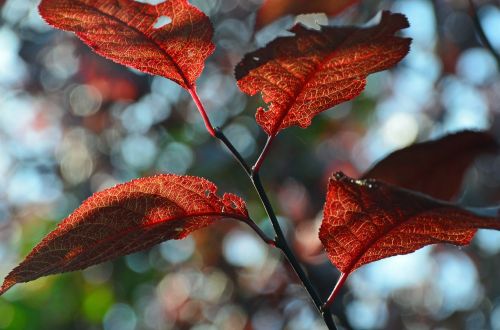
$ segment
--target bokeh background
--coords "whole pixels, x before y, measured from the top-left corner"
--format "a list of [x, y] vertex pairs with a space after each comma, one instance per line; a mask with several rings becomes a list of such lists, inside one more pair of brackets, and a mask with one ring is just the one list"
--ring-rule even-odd
[[[126, 69], [94, 54], [73, 35], [52, 29], [39, 18], [34, 0], [0, 0], [0, 278], [4, 277], [55, 225], [94, 192], [137, 177], [165, 172], [203, 176], [218, 184], [221, 191], [235, 192], [246, 199], [252, 216], [270, 236], [273, 232], [247, 178], [223, 147], [209, 137], [189, 96], [173, 82]], [[414, 39], [410, 54], [395, 69], [370, 76], [366, 90], [360, 97], [317, 116], [309, 129], [290, 128], [280, 134], [262, 170], [263, 179], [290, 241], [323, 296], [327, 296], [339, 274], [324, 255], [317, 237], [327, 179], [333, 171], [341, 170], [352, 176], [358, 176], [376, 161], [398, 148], [467, 128], [488, 130], [500, 138], [500, 65], [477, 37], [467, 0], [424, 0], [366, 1], [329, 21], [334, 24], [363, 24], [383, 8], [407, 14], [412, 27], [403, 32]], [[232, 330], [325, 329], [306, 294], [278, 252], [266, 246], [244, 225], [227, 221], [198, 232], [184, 240], [167, 242], [146, 251], [74, 273], [47, 277], [17, 286], [0, 298], [0, 329], [99, 329], [114, 330], [155, 329]], [[431, 246], [410, 255], [394, 257], [364, 267], [353, 274], [333, 308], [344, 329], [500, 329], [500, 233], [480, 230], [471, 247]], [[294, 17], [283, 18], [254, 35], [253, 24], [260, 0], [190, 0], [212, 18], [215, 29], [216, 52], [211, 56], [197, 85], [210, 116], [251, 163], [255, 160], [266, 139], [253, 117], [256, 107], [263, 104], [260, 97], [246, 97], [236, 87], [232, 72], [243, 54], [272, 40], [294, 22]], [[459, 202], [472, 207], [500, 204], [500, 156], [490, 155], [478, 159], [467, 174]], [[500, 53], [500, 16], [499, 1], [476, 1], [481, 24], [496, 51]], [[306, 23], [327, 22], [324, 16], [298, 18]]]

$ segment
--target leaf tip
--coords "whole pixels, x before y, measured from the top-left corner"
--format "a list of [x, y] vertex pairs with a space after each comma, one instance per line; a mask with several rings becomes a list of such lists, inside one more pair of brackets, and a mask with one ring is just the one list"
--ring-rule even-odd
[[230, 193], [225, 193], [222, 198], [222, 201], [224, 205], [224, 210], [225, 212], [237, 214], [244, 217], [244, 218], [248, 218], [249, 215], [246, 206], [245, 202], [238, 196], [234, 194]]
[[0, 296], [4, 294], [7, 291], [13, 286], [17, 283], [16, 282], [12, 280], [9, 280], [8, 276], [4, 281], [1, 287], [0, 288]]

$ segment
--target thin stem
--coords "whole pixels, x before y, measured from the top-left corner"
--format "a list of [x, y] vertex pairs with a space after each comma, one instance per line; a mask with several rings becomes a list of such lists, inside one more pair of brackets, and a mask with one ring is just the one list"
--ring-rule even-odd
[[497, 62], [498, 67], [500, 68], [500, 55], [495, 49], [489, 40], [483, 28], [479, 17], [477, 13], [477, 9], [473, 1], [474, 0], [469, 0], [469, 2], [470, 10], [475, 27], [478, 33], [480, 39], [483, 44], [490, 52], [494, 57]]
[[269, 135], [265, 145], [261, 153], [256, 162], [252, 168], [252, 169], [254, 173], [258, 173], [260, 170], [260, 168], [266, 157], [268, 153], [276, 135]]
[[338, 294], [343, 286], [349, 274], [350, 273], [341, 273], [341, 275], [338, 280], [335, 286], [330, 295], [325, 303], [322, 307], [322, 311], [327, 311], [332, 304]]
[[190, 94], [197, 107], [199, 112], [201, 115], [207, 130], [212, 137], [216, 137], [216, 133], [212, 125], [204, 107], [198, 95], [196, 90], [196, 85], [188, 89], [188, 91]]
[[275, 136], [269, 136], [265, 146], [255, 165], [251, 169], [241, 155], [223, 133], [219, 128], [214, 129], [198, 96], [195, 87], [188, 89], [202, 116], [208, 131], [212, 136], [218, 139], [224, 144], [246, 173], [250, 179], [271, 221], [276, 234], [275, 240], [269, 239], [252, 220], [248, 219], [245, 221], [267, 244], [279, 248], [285, 255], [287, 259], [301, 281], [323, 318], [325, 323], [330, 330], [337, 330], [331, 314], [328, 310], [322, 309], [323, 305], [322, 301], [287, 243], [274, 211], [260, 180], [259, 171], [261, 166], [269, 151]]
[[251, 180], [271, 221], [276, 234], [275, 243], [276, 241], [276, 247], [282, 251], [304, 286], [324, 320], [329, 329], [336, 329], [331, 313], [322, 309], [323, 304], [321, 299], [312, 285], [312, 284], [299, 263], [291, 249], [287, 243], [283, 232], [271, 204], [263, 187], [258, 173], [254, 171], [251, 176]]
[[254, 230], [259, 237], [267, 244], [271, 246], [276, 247], [276, 241], [268, 237], [253, 220], [249, 219], [238, 219], [247, 224], [250, 228]]
[[251, 170], [250, 166], [248, 165], [244, 159], [231, 142], [227, 138], [219, 127], [215, 127], [215, 137], [218, 139], [227, 147], [231, 154], [245, 171], [248, 176], [251, 176], [252, 171]]

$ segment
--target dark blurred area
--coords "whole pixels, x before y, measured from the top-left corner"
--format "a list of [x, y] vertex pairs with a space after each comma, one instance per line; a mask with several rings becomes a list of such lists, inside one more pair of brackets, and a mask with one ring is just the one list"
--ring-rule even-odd
[[[272, 229], [243, 171], [219, 143], [210, 138], [189, 95], [171, 81], [130, 70], [95, 55], [72, 34], [54, 30], [42, 21], [36, 10], [38, 1], [0, 0], [0, 278], [4, 277], [43, 237], [92, 193], [131, 179], [157, 173], [173, 173], [203, 176], [216, 183], [222, 191], [237, 193], [247, 201], [252, 218], [272, 236]], [[263, 179], [291, 243], [323, 297], [328, 295], [339, 275], [322, 251], [318, 236], [327, 178], [336, 170], [357, 177], [374, 163], [394, 150], [463, 129], [489, 130], [500, 139], [500, 65], [479, 40], [467, 0], [423, 0], [365, 1], [328, 21], [333, 24], [363, 24], [383, 8], [406, 14], [412, 26], [403, 32], [414, 39], [410, 53], [396, 68], [370, 76], [366, 91], [358, 98], [319, 115], [308, 129], [290, 128], [280, 134], [262, 169]], [[278, 251], [269, 248], [244, 225], [227, 221], [198, 232], [184, 240], [166, 242], [150, 250], [129, 256], [79, 272], [48, 277], [18, 285], [0, 298], [0, 329], [95, 329], [118, 330], [149, 329], [235, 330], [326, 329], [305, 292]], [[480, 230], [470, 247], [431, 246], [411, 254], [373, 263], [354, 272], [332, 309], [343, 329], [468, 329], [500, 329], [500, 233]], [[269, 42], [297, 20], [309, 24], [328, 20], [322, 14], [283, 18], [253, 35], [253, 25], [260, 0], [190, 0], [213, 20], [217, 48], [198, 83], [198, 89], [214, 124], [221, 127], [242, 155], [253, 163], [267, 138], [253, 119], [256, 107], [263, 105], [260, 96], [248, 98], [238, 90], [232, 70], [245, 53]], [[500, 155], [488, 155], [476, 160], [464, 182], [460, 203], [469, 206], [500, 205]], [[500, 10], [498, 1], [476, 1], [478, 19], [493, 47], [500, 53]]]

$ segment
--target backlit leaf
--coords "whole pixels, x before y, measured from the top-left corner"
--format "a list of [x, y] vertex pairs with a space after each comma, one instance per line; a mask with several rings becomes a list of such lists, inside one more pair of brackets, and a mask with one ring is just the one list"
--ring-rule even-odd
[[265, 26], [282, 17], [288, 15], [294, 15], [312, 13], [324, 13], [330, 16], [333, 16], [338, 14], [347, 8], [360, 1], [358, 0], [266, 0], [259, 9], [256, 16], [255, 30], [258, 30]]
[[498, 150], [498, 145], [496, 141], [490, 134], [484, 132], [464, 131], [443, 137], [437, 140], [416, 144], [394, 152], [379, 162], [363, 176], [364, 179], [373, 178], [397, 186], [418, 191], [442, 200], [451, 200], [459, 192], [464, 174], [472, 162], [479, 154]]
[[131, 253], [146, 249], [166, 240], [183, 238], [192, 232], [224, 218], [231, 218], [246, 221], [248, 216], [245, 204], [239, 197], [226, 193], [222, 198], [216, 195], [216, 186], [207, 180], [191, 176], [181, 176], [165, 174], [131, 181], [97, 193], [88, 199], [38, 244], [19, 266], [14, 269], [6, 278], [0, 290], [0, 295], [17, 283], [30, 281], [46, 275], [78, 270]]
[[295, 36], [278, 38], [263, 48], [247, 54], [237, 66], [235, 72], [239, 87], [244, 92], [251, 95], [261, 92], [265, 102], [269, 104], [269, 109], [258, 108], [256, 115], [257, 122], [269, 135], [275, 135], [281, 130], [295, 124], [303, 128], [309, 126], [313, 117], [319, 113], [360, 94], [365, 87], [367, 74], [387, 69], [401, 60], [409, 51], [410, 39], [398, 37], [393, 34], [409, 26], [405, 16], [384, 11], [379, 25], [367, 28], [345, 27], [322, 27], [320, 31], [307, 29], [301, 25], [296, 25], [290, 30]]
[[330, 178], [324, 212], [324, 217], [319, 234], [320, 239], [327, 252], [330, 259], [341, 272], [348, 274], [365, 264], [395, 255], [410, 253], [429, 244], [444, 243], [459, 245], [468, 245], [478, 228], [500, 229], [500, 219], [496, 217], [481, 217], [466, 210], [445, 202], [441, 202], [421, 194], [407, 190], [401, 189], [373, 180], [355, 180], [347, 177], [340, 172]]
[[186, 0], [170, 0], [154, 5], [142, 3], [132, 0], [42, 0], [39, 6], [40, 15], [51, 25], [57, 28], [73, 32], [97, 53], [116, 62], [150, 74], [163, 76], [176, 82], [185, 88], [191, 88], [203, 70], [205, 59], [215, 50], [212, 41], [213, 29], [207, 16], [193, 6]]

